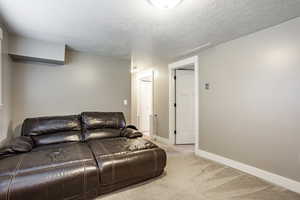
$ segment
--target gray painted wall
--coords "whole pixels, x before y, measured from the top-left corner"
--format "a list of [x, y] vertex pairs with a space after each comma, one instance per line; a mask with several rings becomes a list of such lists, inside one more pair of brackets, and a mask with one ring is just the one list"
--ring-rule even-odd
[[3, 32], [2, 49], [2, 53], [0, 61], [2, 66], [2, 73], [0, 73], [1, 77], [1, 82], [0, 86], [2, 89], [2, 100], [3, 106], [0, 106], [0, 143], [2, 143], [5, 138], [9, 135], [10, 135], [11, 129], [11, 72], [11, 61], [8, 55], [8, 35], [4, 28], [5, 27], [1, 25], [1, 21], [0, 24], [1, 29], [2, 27]]
[[[54, 66], [42, 64], [26, 63], [14, 63], [13, 78], [13, 120], [16, 134], [19, 134], [19, 126], [25, 118], [30, 117], [54, 115], [74, 114], [78, 114], [83, 111], [121, 111], [125, 113], [127, 120], [130, 120], [130, 62], [127, 60], [117, 60], [110, 58], [72, 51], [68, 51], [66, 57], [67, 64], [63, 66]], [[123, 106], [123, 99], [128, 99], [129, 105]]]
[[[200, 88], [200, 149], [251, 165], [295, 180], [300, 181], [300, 80], [300, 17], [285, 23], [215, 47], [200, 53], [200, 77], [201, 83]], [[204, 90], [204, 82], [210, 82], [211, 90]]]

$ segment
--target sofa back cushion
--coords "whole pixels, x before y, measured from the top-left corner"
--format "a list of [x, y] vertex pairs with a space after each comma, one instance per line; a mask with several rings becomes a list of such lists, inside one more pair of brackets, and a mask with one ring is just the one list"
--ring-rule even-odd
[[83, 127], [86, 129], [101, 129], [105, 128], [118, 129], [123, 129], [126, 125], [125, 119], [123, 113], [119, 112], [83, 112], [81, 116], [83, 124]]
[[86, 130], [84, 133], [84, 137], [85, 141], [88, 141], [94, 139], [100, 139], [111, 138], [120, 137], [121, 135], [121, 131], [118, 129], [110, 129], [106, 128], [104, 129], [98, 129]]
[[37, 146], [57, 143], [70, 142], [77, 142], [81, 141], [82, 137], [81, 130], [81, 125], [80, 116], [76, 115], [71, 115], [67, 116], [60, 116], [48, 117], [30, 118], [25, 120], [23, 124], [22, 131], [22, 136], [31, 136]]
[[83, 127], [83, 133], [85, 140], [94, 139], [98, 139], [114, 137], [120, 137], [121, 135], [121, 131], [126, 125], [125, 118], [122, 112], [85, 112], [81, 114], [82, 123]]

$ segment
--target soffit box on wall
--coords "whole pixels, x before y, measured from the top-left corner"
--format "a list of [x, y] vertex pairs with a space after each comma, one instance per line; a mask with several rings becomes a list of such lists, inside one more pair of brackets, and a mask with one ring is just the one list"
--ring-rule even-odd
[[60, 44], [50, 43], [46, 42], [23, 37], [19, 36], [10, 36], [9, 39], [10, 43], [9, 44], [9, 54], [14, 61], [25, 62], [35, 62], [51, 64], [60, 65], [64, 65], [65, 63], [65, 48], [66, 50], [65, 44]]

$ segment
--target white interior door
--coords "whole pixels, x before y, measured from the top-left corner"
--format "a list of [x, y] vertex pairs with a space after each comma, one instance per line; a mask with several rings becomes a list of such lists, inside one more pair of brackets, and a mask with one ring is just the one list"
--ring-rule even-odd
[[150, 116], [152, 116], [152, 82], [148, 80], [142, 80], [144, 79], [140, 80], [140, 98], [139, 103], [140, 109], [140, 113], [139, 115], [140, 119], [139, 125], [140, 131], [147, 135], [151, 134], [150, 133]]
[[194, 70], [176, 70], [176, 127], [176, 144], [195, 144], [195, 85]]

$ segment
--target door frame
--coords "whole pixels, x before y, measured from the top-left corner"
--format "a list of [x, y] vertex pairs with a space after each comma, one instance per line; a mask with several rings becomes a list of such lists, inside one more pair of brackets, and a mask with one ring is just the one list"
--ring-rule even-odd
[[174, 133], [176, 126], [175, 122], [176, 120], [176, 113], [174, 105], [176, 97], [175, 96], [175, 78], [174, 80], [175, 70], [176, 70], [188, 65], [194, 65], [195, 85], [195, 111], [196, 109], [195, 116], [195, 151], [196, 153], [199, 148], [199, 88], [199, 79], [200, 81], [199, 74], [199, 60], [198, 56], [194, 56], [172, 63], [170, 63], [168, 67], [169, 69], [169, 140], [170, 144], [175, 144], [175, 133]]
[[137, 97], [137, 107], [136, 118], [137, 126], [140, 127], [140, 79], [144, 78], [145, 77], [149, 77], [150, 75], [152, 83], [151, 86], [152, 95], [151, 100], [152, 107], [151, 112], [152, 112], [151, 123], [149, 120], [149, 133], [150, 137], [153, 137], [155, 135], [154, 126], [154, 70], [150, 69], [149, 70], [145, 70], [141, 71], [136, 74], [136, 79]]

